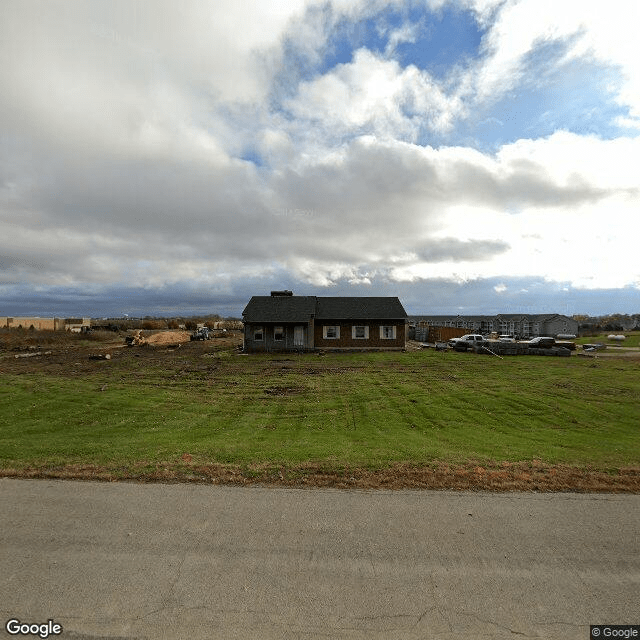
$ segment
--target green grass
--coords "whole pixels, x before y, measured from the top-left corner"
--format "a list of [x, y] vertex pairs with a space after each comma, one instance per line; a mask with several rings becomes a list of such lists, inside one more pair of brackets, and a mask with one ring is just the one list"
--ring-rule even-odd
[[637, 465], [640, 460], [639, 416], [640, 378], [637, 360], [528, 357], [494, 358], [469, 354], [427, 352], [288, 356], [241, 356], [225, 353], [209, 359], [199, 354], [161, 364], [131, 357], [129, 352], [83, 376], [55, 376], [42, 374], [3, 374], [0, 383], [0, 467], [9, 468], [78, 464], [117, 465], [178, 461], [183, 453], [190, 453], [194, 462], [247, 464], [321, 462], [336, 467], [352, 464], [377, 469], [394, 462], [540, 461], [610, 468]]
[[[580, 337], [574, 340], [578, 345], [601, 342], [602, 343], [613, 346], [628, 347], [640, 347], [640, 331], [624, 332], [626, 331], [606, 331], [593, 336], [588, 336]], [[608, 335], [625, 335], [625, 340], [623, 341], [608, 340]]]

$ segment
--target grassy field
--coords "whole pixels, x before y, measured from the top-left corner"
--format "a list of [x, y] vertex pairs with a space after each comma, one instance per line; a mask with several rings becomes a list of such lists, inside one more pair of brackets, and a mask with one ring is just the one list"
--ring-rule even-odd
[[640, 464], [639, 415], [640, 380], [638, 360], [520, 356], [502, 359], [459, 353], [419, 352], [309, 355], [242, 355], [204, 343], [191, 343], [180, 349], [113, 349], [111, 361], [88, 361], [86, 353], [74, 351], [18, 361], [6, 354], [0, 361], [0, 468], [6, 472], [96, 467], [129, 478], [159, 469], [189, 472], [201, 465], [231, 465], [249, 476], [252, 469], [292, 469], [312, 466], [331, 472], [347, 468], [374, 471], [396, 466], [469, 465], [491, 468], [518, 463], [585, 467], [611, 474]]
[[[602, 343], [606, 345], [613, 346], [623, 347], [627, 348], [631, 347], [635, 348], [640, 347], [640, 331], [625, 332], [621, 331], [609, 331], [590, 336], [586, 336], [578, 338], [573, 341], [580, 345], [590, 343]], [[608, 339], [608, 335], [625, 335], [625, 341], [617, 341]]]

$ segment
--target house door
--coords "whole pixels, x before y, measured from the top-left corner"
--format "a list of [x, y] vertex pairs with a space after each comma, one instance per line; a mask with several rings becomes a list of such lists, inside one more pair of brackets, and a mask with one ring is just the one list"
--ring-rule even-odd
[[298, 326], [294, 326], [294, 347], [304, 347], [304, 326]]

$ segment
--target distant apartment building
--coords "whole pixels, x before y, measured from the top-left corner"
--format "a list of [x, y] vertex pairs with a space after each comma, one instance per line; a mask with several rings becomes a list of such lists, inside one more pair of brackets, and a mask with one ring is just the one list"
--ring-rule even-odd
[[64, 329], [68, 331], [75, 332], [84, 332], [89, 330], [91, 326], [91, 322], [90, 318], [66, 318], [64, 321]]
[[86, 331], [90, 328], [91, 324], [90, 318], [55, 318], [27, 317], [23, 316], [19, 317], [0, 317], [0, 328], [18, 328], [40, 330], [65, 330], [75, 332], [81, 332]]
[[508, 335], [520, 338], [532, 338], [538, 336], [577, 335], [578, 329], [578, 322], [572, 318], [559, 314], [499, 314], [494, 316], [484, 315], [461, 315], [409, 316], [409, 323], [415, 325], [421, 323], [429, 326], [454, 327], [467, 330], [471, 333], [489, 334], [495, 332], [501, 335]]

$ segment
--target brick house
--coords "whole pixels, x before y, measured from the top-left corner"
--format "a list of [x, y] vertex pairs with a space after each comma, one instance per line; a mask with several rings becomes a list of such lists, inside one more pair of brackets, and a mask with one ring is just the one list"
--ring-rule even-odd
[[316, 349], [331, 350], [401, 350], [405, 348], [407, 336], [407, 315], [398, 297], [337, 297], [293, 296], [292, 291], [273, 291], [270, 296], [253, 296], [243, 312], [245, 350], [250, 352], [271, 351], [307, 351]]

